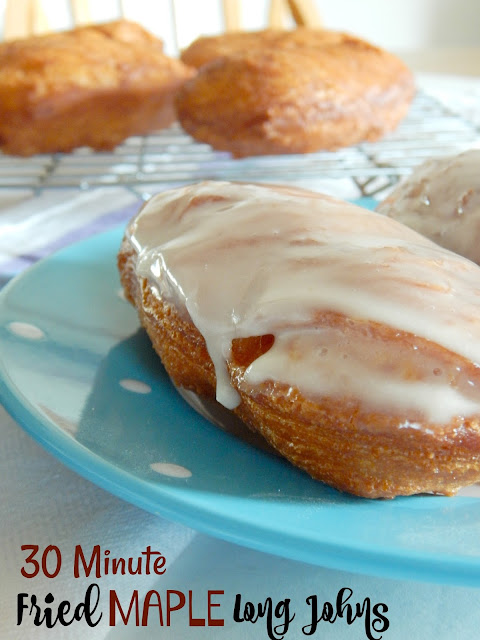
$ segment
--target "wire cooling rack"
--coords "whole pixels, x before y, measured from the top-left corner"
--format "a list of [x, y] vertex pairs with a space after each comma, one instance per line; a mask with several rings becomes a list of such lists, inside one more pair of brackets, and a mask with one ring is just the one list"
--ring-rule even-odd
[[130, 138], [112, 152], [95, 152], [83, 148], [69, 154], [40, 155], [26, 159], [16, 158], [0, 154], [0, 188], [26, 188], [38, 192], [45, 189], [62, 188], [90, 189], [95, 187], [122, 186], [142, 196], [147, 185], [178, 184], [208, 179], [281, 181], [287, 183], [305, 179], [328, 179], [347, 178], [355, 183], [360, 195], [375, 196], [389, 188], [426, 158], [454, 153], [473, 146], [480, 146], [480, 126], [451, 111], [433, 97], [419, 91], [406, 118], [395, 132], [375, 143], [366, 143], [333, 152], [322, 152], [298, 155], [267, 156], [233, 159], [228, 153], [215, 151], [210, 146], [196, 142], [177, 125], [154, 134]]

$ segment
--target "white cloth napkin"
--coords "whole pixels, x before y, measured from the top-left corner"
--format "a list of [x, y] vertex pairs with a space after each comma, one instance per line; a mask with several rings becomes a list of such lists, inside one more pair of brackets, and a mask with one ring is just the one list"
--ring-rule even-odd
[[[72, 472], [33, 442], [4, 411], [0, 409], [0, 475], [2, 486], [0, 529], [0, 638], [7, 640], [133, 640], [137, 638], [251, 640], [268, 638], [266, 622], [261, 618], [257, 623], [233, 621], [235, 594], [241, 594], [243, 602], [264, 603], [269, 596], [275, 605], [289, 597], [294, 617], [284, 637], [290, 640], [306, 638], [301, 628], [310, 623], [310, 609], [305, 599], [314, 594], [320, 603], [333, 602], [339, 590], [346, 587], [352, 590], [352, 602], [387, 603], [389, 627], [384, 633], [374, 633], [388, 640], [444, 640], [475, 638], [480, 625], [479, 590], [475, 589], [376, 578], [316, 567], [243, 548], [195, 532], [188, 528], [143, 511], [114, 497]], [[97, 544], [119, 558], [139, 554], [149, 545], [163, 554], [167, 561], [165, 574], [158, 576], [103, 576], [97, 581], [101, 594], [100, 608], [104, 614], [98, 627], [90, 628], [82, 622], [68, 627], [55, 626], [50, 630], [27, 622], [16, 625], [17, 593], [37, 594], [39, 604], [51, 592], [57, 602], [66, 598], [72, 603], [80, 603], [92, 578], [74, 578], [72, 568], [73, 549], [80, 544], [85, 552]], [[154, 611], [149, 616], [149, 626], [143, 628], [131, 623], [126, 627], [118, 618], [116, 627], [109, 627], [107, 599], [110, 588], [115, 590], [121, 603], [127, 603], [136, 588], [141, 600], [149, 590], [155, 590], [164, 598], [167, 589], [193, 593], [193, 617], [205, 617], [207, 590], [225, 591], [215, 599], [222, 606], [213, 613], [226, 621], [223, 627], [189, 627], [186, 612], [173, 612], [171, 626], [160, 627]], [[20, 547], [26, 544], [57, 545], [63, 554], [62, 569], [56, 578], [25, 579], [20, 572], [26, 556]], [[335, 640], [358, 640], [366, 637], [364, 618], [349, 624], [339, 617], [334, 623], [322, 622], [313, 637]]]
[[[195, 536], [193, 531], [143, 511], [107, 493], [68, 469], [40, 447], [0, 408], [0, 469], [1, 487], [0, 548], [0, 638], [7, 640], [47, 638], [90, 639], [94, 640], [106, 638], [110, 630], [105, 614], [100, 625], [92, 629], [83, 624], [47, 629], [23, 622], [19, 627], [16, 623], [17, 593], [37, 594], [39, 604], [43, 604], [44, 596], [52, 592], [57, 603], [64, 599], [76, 604], [81, 601], [92, 578], [74, 578], [72, 566], [75, 545], [80, 545], [86, 554], [96, 545], [111, 550], [112, 556], [127, 557], [141, 553], [149, 545], [155, 550], [161, 551], [170, 566]], [[62, 567], [55, 579], [39, 578], [25, 579], [20, 573], [27, 555], [20, 546], [36, 543], [41, 550], [51, 544], [58, 546], [62, 554]], [[120, 599], [125, 598], [135, 589], [147, 591], [152, 587], [157, 576], [107, 576], [101, 578], [101, 594], [107, 594], [110, 589], [115, 589]]]

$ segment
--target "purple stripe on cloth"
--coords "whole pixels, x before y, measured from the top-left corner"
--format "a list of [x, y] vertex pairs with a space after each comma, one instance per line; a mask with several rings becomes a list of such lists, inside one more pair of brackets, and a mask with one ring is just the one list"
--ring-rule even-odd
[[36, 262], [38, 260], [32, 256], [26, 256], [24, 257], [19, 257], [13, 258], [9, 261], [5, 262], [1, 267], [1, 274], [4, 284], [15, 275], [19, 273]]
[[121, 209], [113, 211], [94, 219], [82, 227], [72, 230], [63, 236], [57, 238], [51, 243], [43, 247], [34, 254], [36, 259], [39, 260], [64, 247], [70, 245], [107, 230], [129, 220], [139, 208], [140, 202], [135, 202]]
[[115, 210], [96, 218], [85, 225], [69, 232], [30, 254], [20, 255], [6, 262], [1, 265], [0, 284], [0, 288], [13, 277], [39, 260], [66, 246], [70, 245], [126, 222], [138, 211], [142, 201], [137, 201], [126, 206], [120, 209]]

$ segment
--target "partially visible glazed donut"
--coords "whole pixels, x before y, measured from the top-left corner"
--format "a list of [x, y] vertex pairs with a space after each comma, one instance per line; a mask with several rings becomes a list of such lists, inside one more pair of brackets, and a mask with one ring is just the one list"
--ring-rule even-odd
[[328, 485], [360, 496], [388, 498], [425, 492], [448, 495], [480, 479], [480, 267], [443, 249], [394, 220], [335, 199], [300, 189], [214, 182], [168, 191], [153, 197], [129, 224], [117, 260], [126, 297], [137, 307], [140, 319], [174, 384], [201, 395], [216, 399], [262, 436], [286, 459]]
[[480, 264], [480, 149], [473, 149], [457, 154], [430, 159], [414, 170], [410, 176], [402, 181], [377, 207], [377, 211], [396, 219], [436, 242], [440, 245]]
[[229, 151], [235, 156], [295, 153], [305, 153], [320, 150], [331, 150], [369, 140], [376, 140], [395, 128], [406, 114], [414, 93], [413, 75], [397, 57], [362, 40], [346, 34], [302, 28], [294, 31], [267, 31], [252, 33], [229, 34], [199, 41], [184, 52], [182, 59], [200, 67], [197, 75], [183, 85], [176, 97], [177, 116], [184, 129], [197, 140], [208, 143], [216, 149]]

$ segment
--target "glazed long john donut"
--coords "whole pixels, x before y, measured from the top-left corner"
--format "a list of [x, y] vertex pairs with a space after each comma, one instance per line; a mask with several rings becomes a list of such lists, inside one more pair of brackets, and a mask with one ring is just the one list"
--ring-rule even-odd
[[238, 414], [253, 429], [260, 432], [281, 454], [316, 478], [343, 490], [368, 497], [390, 497], [428, 491], [449, 494], [480, 478], [480, 270], [476, 265], [442, 248], [395, 221], [332, 198], [294, 188], [208, 182], [160, 194], [152, 199], [129, 224], [119, 256], [119, 268], [127, 297], [138, 307], [140, 318], [174, 383], [202, 394], [215, 394], [218, 401]]

